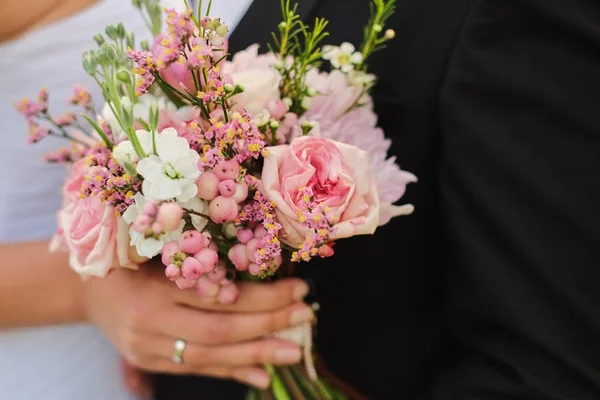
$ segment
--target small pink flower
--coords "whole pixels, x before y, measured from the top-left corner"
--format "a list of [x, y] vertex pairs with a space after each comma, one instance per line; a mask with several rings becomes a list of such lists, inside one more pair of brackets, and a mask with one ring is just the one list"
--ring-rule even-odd
[[50, 246], [50, 251], [66, 250], [70, 252], [70, 266], [83, 277], [95, 276], [104, 277], [111, 268], [121, 266], [131, 268], [136, 268], [136, 263], [146, 261], [133, 252], [129, 244], [128, 226], [123, 220], [116, 217], [114, 208], [107, 203], [100, 200], [98, 196], [93, 195], [82, 198], [81, 191], [85, 176], [89, 172], [89, 168], [83, 159], [73, 164], [70, 177], [63, 187], [63, 206], [57, 215], [58, 231]]
[[335, 235], [329, 239], [333, 240], [357, 235], [374, 233], [379, 221], [379, 202], [375, 185], [369, 173], [369, 167], [366, 153], [356, 147], [322, 138], [308, 136], [294, 139], [290, 145], [282, 145], [268, 148], [268, 153], [263, 166], [260, 192], [276, 205], [277, 220], [284, 227], [279, 238], [285, 243], [297, 249], [302, 244], [309, 230], [300, 220], [303, 211], [302, 204], [303, 200], [299, 194], [303, 188], [310, 187], [314, 196], [314, 201], [329, 209], [335, 220], [333, 228]]

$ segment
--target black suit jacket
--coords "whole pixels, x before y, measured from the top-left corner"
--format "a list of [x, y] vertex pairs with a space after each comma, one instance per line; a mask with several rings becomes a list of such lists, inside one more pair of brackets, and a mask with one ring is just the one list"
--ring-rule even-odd
[[[314, 281], [321, 306], [317, 344], [330, 369], [371, 399], [591, 399], [600, 397], [600, 189], [600, 29], [600, 6], [589, 0], [401, 0], [389, 26], [397, 31], [397, 38], [371, 60], [371, 70], [381, 78], [374, 96], [380, 124], [393, 142], [392, 152], [403, 168], [417, 174], [420, 183], [410, 186], [404, 200], [415, 204], [417, 211], [380, 229], [374, 237], [361, 237], [339, 242], [335, 257], [299, 270]], [[370, 0], [298, 0], [304, 18], [325, 17], [330, 19], [328, 43], [360, 42]], [[158, 399], [241, 399], [242, 387], [227, 382], [161, 377], [157, 389]], [[232, 52], [254, 43], [267, 43], [279, 17], [279, 0], [256, 0], [230, 41]]]

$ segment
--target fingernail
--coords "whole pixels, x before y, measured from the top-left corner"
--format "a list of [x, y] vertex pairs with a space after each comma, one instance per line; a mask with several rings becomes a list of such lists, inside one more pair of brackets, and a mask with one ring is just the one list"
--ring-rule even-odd
[[269, 385], [269, 377], [263, 372], [253, 372], [248, 376], [247, 380], [250, 385], [260, 388], [266, 389]]
[[304, 307], [304, 308], [297, 310], [293, 312], [292, 313], [290, 317], [290, 324], [293, 325], [299, 325], [308, 322], [312, 320], [314, 315], [312, 310], [308, 307]]
[[300, 301], [304, 299], [307, 295], [309, 291], [309, 287], [306, 283], [302, 282], [304, 283], [299, 284], [295, 287], [293, 292], [294, 298], [295, 300]]
[[292, 364], [300, 362], [301, 358], [301, 354], [300, 349], [296, 348], [280, 348], [275, 351], [274, 355], [274, 359], [275, 363], [280, 364]]

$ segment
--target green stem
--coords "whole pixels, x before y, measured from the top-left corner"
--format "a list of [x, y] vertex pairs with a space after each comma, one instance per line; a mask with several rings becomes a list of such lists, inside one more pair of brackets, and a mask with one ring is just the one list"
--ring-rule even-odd
[[312, 382], [308, 380], [306, 376], [300, 372], [300, 366], [293, 366], [289, 369], [294, 376], [297, 382], [299, 382], [303, 389], [311, 395], [313, 399], [317, 399], [319, 400], [323, 397], [319, 395], [314, 386]]
[[319, 379], [318, 378], [316, 383], [320, 391], [323, 395], [325, 399], [326, 400], [334, 400], [334, 396], [333, 395], [325, 384]]
[[196, 100], [180, 91], [162, 79], [159, 74], [155, 74], [156, 78], [166, 87], [172, 91], [178, 94], [178, 95], [192, 103], [192, 104], [197, 103]]
[[268, 365], [264, 367], [271, 377], [272, 381], [271, 382], [271, 390], [276, 400], [293, 400], [289, 396], [285, 388], [285, 386], [280, 376], [276, 372], [273, 366]]
[[294, 400], [304, 400], [304, 395], [301, 389], [298, 384], [295, 380], [288, 367], [282, 367], [277, 369], [281, 376], [287, 387], [290, 391]]
[[127, 134], [136, 153], [140, 159], [146, 158], [147, 156], [138, 138], [136, 133], [132, 127]]
[[222, 108], [224, 116], [225, 122], [227, 123], [229, 122], [229, 118], [226, 105], [225, 99], [224, 96], [221, 100]]
[[53, 134], [53, 136], [61, 137], [70, 141], [72, 141], [80, 144], [86, 147], [89, 147], [89, 145], [75, 138], [68, 134], [68, 132], [61, 126], [55, 123], [50, 116], [46, 114], [42, 114], [44, 119], [48, 121], [55, 127], [60, 131], [60, 135]]

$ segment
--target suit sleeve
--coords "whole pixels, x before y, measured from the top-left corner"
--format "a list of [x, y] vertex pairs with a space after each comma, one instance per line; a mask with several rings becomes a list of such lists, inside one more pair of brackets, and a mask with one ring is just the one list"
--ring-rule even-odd
[[439, 399], [511, 398], [584, 398], [600, 391], [600, 290], [600, 74], [600, 8], [591, 1], [518, 0], [496, 1], [482, 1], [471, 11], [448, 67], [440, 99], [442, 161], [440, 177], [447, 236], [446, 264], [450, 327], [463, 351], [452, 372], [438, 384]]

